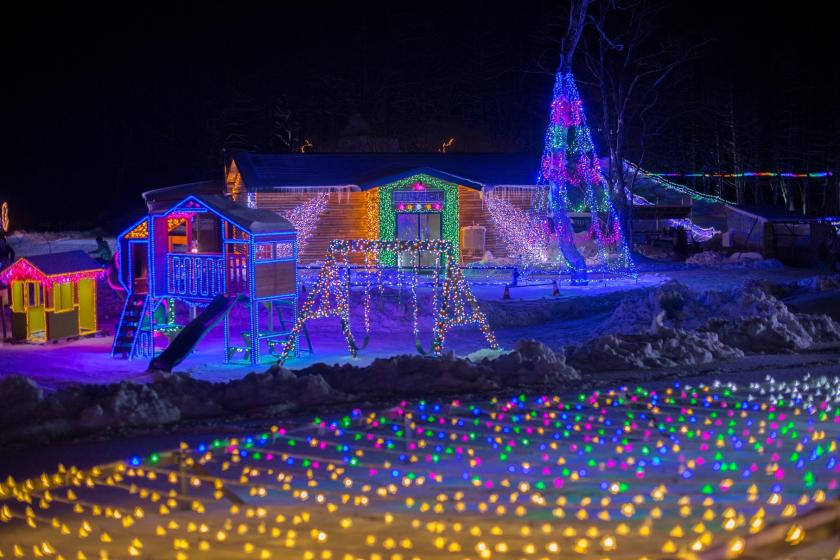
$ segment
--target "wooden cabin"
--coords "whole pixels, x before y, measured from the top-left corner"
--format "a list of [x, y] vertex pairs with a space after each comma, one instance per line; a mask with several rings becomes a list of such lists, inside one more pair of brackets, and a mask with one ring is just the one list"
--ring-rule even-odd
[[727, 231], [724, 235], [724, 247], [733, 251], [745, 251], [756, 252], [766, 259], [775, 258], [786, 264], [798, 266], [812, 266], [818, 263], [822, 257], [821, 253], [827, 239], [836, 233], [833, 226], [826, 221], [775, 206], [747, 205], [726, 205]]
[[19, 341], [47, 342], [97, 333], [97, 314], [96, 281], [103, 271], [100, 265], [82, 250], [56, 253], [21, 257], [0, 274], [0, 283], [8, 285], [10, 294], [11, 326], [12, 338]]
[[[290, 223], [274, 212], [246, 207], [218, 194], [199, 194], [188, 196], [166, 206], [158, 203], [150, 213], [127, 229], [118, 238], [118, 278], [128, 294], [116, 334], [112, 353], [115, 357], [150, 358], [157, 353], [156, 338], [161, 333], [174, 333], [185, 325], [177, 321], [176, 309], [186, 307], [191, 319], [215, 301], [220, 312], [216, 319], [224, 321], [226, 362], [239, 356], [249, 363], [257, 363], [277, 346], [285, 343], [297, 315], [297, 257], [296, 232]], [[250, 318], [246, 326], [232, 324], [229, 311], [238, 304], [247, 309]]]
[[311, 237], [299, 254], [300, 263], [306, 264], [323, 259], [332, 239], [447, 239], [455, 244], [462, 262], [467, 263], [480, 259], [487, 250], [497, 257], [508, 257], [508, 249], [490, 216], [486, 202], [488, 192], [503, 197], [515, 208], [528, 213], [535, 192], [539, 157], [517, 154], [421, 153], [363, 153], [263, 154], [240, 152], [234, 155], [226, 177], [225, 191], [236, 201], [252, 208], [265, 209], [285, 215], [317, 196], [325, 196], [326, 202]]

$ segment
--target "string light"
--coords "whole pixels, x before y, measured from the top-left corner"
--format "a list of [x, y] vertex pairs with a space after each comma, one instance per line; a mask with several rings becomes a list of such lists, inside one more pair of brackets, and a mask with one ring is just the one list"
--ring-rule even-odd
[[547, 229], [543, 227], [535, 227], [529, 214], [517, 208], [507, 200], [491, 192], [487, 192], [484, 197], [491, 220], [507, 250], [508, 254], [519, 259], [523, 265], [528, 266], [547, 263], [551, 252], [550, 246], [551, 242]]
[[138, 223], [128, 230], [122, 234], [122, 237], [126, 239], [148, 239], [148, 218], [144, 218], [138, 222]]
[[[417, 254], [422, 251], [432, 255], [437, 263], [441, 263], [442, 271], [435, 267], [435, 275], [443, 274], [443, 283], [439, 295], [434, 295], [432, 313], [434, 318], [432, 352], [435, 356], [441, 353], [447, 332], [455, 326], [477, 325], [491, 348], [498, 349], [498, 344], [460, 268], [452, 243], [444, 240], [398, 240], [392, 241], [370, 240], [334, 240], [330, 244], [323, 266], [312, 290], [302, 306], [288, 341], [279, 355], [278, 363], [282, 364], [295, 349], [297, 337], [307, 320], [319, 318], [337, 317], [349, 351], [353, 357], [357, 356], [359, 348], [352, 333], [350, 322], [349, 254], [365, 254], [366, 283], [370, 277], [369, 268], [371, 260], [376, 262], [378, 282], [381, 288], [381, 270], [384, 256], [388, 254], [408, 253], [414, 255], [411, 289], [414, 306], [412, 313], [415, 337], [418, 335], [417, 316], [417, 283], [418, 279]], [[363, 298], [366, 335], [369, 327], [368, 316], [370, 290], [365, 288]], [[397, 269], [397, 280], [401, 283], [402, 271]], [[438, 291], [438, 280], [433, 282], [433, 290]]]
[[[669, 219], [668, 222], [673, 227], [681, 227], [688, 231], [694, 239], [700, 242], [705, 242], [712, 238], [716, 234], [721, 231], [711, 226], [707, 227], [703, 227], [696, 224], [691, 220], [686, 218], [678, 218], [676, 219]], [[633, 204], [641, 206], [650, 206], [655, 204], [638, 194], [633, 194]]]
[[633, 163], [625, 160], [624, 164], [629, 173], [639, 172], [654, 183], [658, 185], [682, 194], [687, 195], [696, 200], [701, 200], [706, 202], [728, 204], [732, 202], [720, 196], [701, 192], [684, 185], [672, 182], [665, 179], [660, 175], [653, 174], [645, 170]]
[[[104, 275], [104, 270], [100, 268], [53, 274], [46, 274], [23, 256], [0, 273], [0, 283], [10, 286], [10, 307], [13, 313], [22, 318], [25, 324], [25, 330], [12, 332], [15, 338], [32, 342], [43, 342], [49, 339], [53, 340], [66, 336], [87, 335], [97, 331], [96, 280]], [[76, 312], [60, 323], [60, 330], [67, 330], [73, 325], [72, 331], [68, 330], [66, 334], [57, 336], [52, 318], [71, 311]], [[92, 282], [85, 290], [81, 290], [80, 282]], [[96, 264], [85, 254], [81, 254], [89, 263]]]
[[8, 202], [3, 201], [0, 205], [0, 228], [2, 228], [3, 232], [8, 232], [10, 227], [9, 208]]
[[[240, 215], [221, 210], [213, 203], [198, 196], [188, 196], [163, 212], [151, 214], [126, 229], [117, 239], [120, 283], [126, 288], [127, 294], [112, 346], [112, 358], [152, 358], [155, 353], [155, 335], [171, 334], [179, 328], [174, 323], [174, 301], [180, 301], [194, 309], [208, 304], [219, 295], [228, 296], [228, 312], [233, 302], [247, 300], [250, 317], [248, 332], [243, 333], [245, 346], [231, 344], [230, 314], [224, 311], [222, 319], [224, 334], [224, 361], [229, 362], [235, 353], [241, 352], [250, 363], [259, 363], [265, 345], [270, 353], [282, 338], [284, 343], [286, 333], [260, 329], [260, 308], [255, 302], [286, 305], [296, 314], [297, 306], [297, 270], [294, 266], [287, 270], [293, 277], [291, 292], [281, 293], [257, 289], [256, 278], [258, 270], [265, 271], [286, 262], [295, 264], [298, 252], [295, 231], [278, 223], [275, 231], [252, 231], [237, 224]], [[218, 232], [221, 249], [218, 253], [199, 253], [196, 245], [189, 253], [169, 252], [167, 237], [177, 228], [186, 227], [186, 237], [192, 236], [192, 222], [196, 215], [207, 215], [218, 220]], [[131, 250], [133, 244], [148, 243], [146, 253], [148, 274], [147, 291], [135, 293], [134, 266]], [[156, 324], [155, 311], [165, 300], [168, 316], [166, 324]], [[165, 236], [156, 235], [159, 230]], [[162, 243], [163, 247], [152, 246]]]
[[[43, 556], [124, 558], [136, 553], [153, 558], [200, 551], [221, 557], [241, 555], [311, 558], [445, 556], [450, 557], [543, 556], [575, 551], [583, 558], [623, 557], [652, 558], [665, 554], [735, 558], [758, 553], [751, 533], [798, 545], [807, 538], [805, 527], [782, 514], [790, 504], [821, 504], [837, 496], [840, 379], [806, 378], [790, 382], [675, 384], [659, 389], [624, 387], [558, 395], [522, 394], [469, 402], [460, 399], [402, 402], [383, 410], [352, 410], [345, 415], [271, 427], [260, 433], [218, 439], [83, 470], [71, 465], [24, 481], [8, 479], [0, 483], [0, 523], [10, 524], [0, 538], [0, 551], [13, 557], [34, 550]], [[775, 538], [765, 530], [781, 523], [784, 531]], [[716, 528], [732, 521], [731, 535]]]
[[590, 232], [597, 245], [600, 272], [629, 272], [635, 275], [635, 268], [620, 225], [619, 217], [610, 198], [610, 190], [602, 174], [573, 74], [558, 71], [554, 86], [549, 125], [547, 129], [538, 180], [539, 189], [534, 202], [532, 216], [535, 231], [540, 232], [546, 219], [550, 220], [559, 248], [572, 272], [573, 282], [586, 283], [587, 265], [576, 246], [569, 212], [588, 212], [590, 216]]
[[652, 172], [648, 172], [649, 175], [660, 177], [686, 177], [691, 178], [695, 177], [716, 178], [736, 178], [759, 177], [807, 178], [823, 178], [832, 177], [833, 173], [829, 171], [809, 172], [805, 173], [799, 172], [781, 172], [759, 171], [748, 171], [746, 172], [696, 172], [684, 173], [672, 172], [668, 173]]
[[298, 251], [302, 252], [309, 240], [315, 231], [322, 215], [326, 209], [327, 204], [330, 196], [328, 192], [318, 192], [315, 196], [288, 211], [282, 213], [282, 216], [292, 224], [297, 232], [297, 237]]
[[14, 281], [32, 281], [41, 283], [47, 290], [57, 284], [76, 283], [81, 280], [89, 279], [93, 280], [101, 277], [105, 273], [101, 268], [49, 275], [45, 274], [38, 268], [31, 264], [25, 257], [21, 257], [12, 265], [0, 273], [0, 282], [10, 284]]
[[[394, 205], [393, 195], [394, 191], [409, 190], [436, 191], [443, 192], [442, 208], [432, 209], [412, 209], [416, 211], [424, 211], [441, 212], [441, 239], [451, 242], [457, 262], [459, 262], [459, 202], [458, 185], [447, 182], [425, 174], [418, 174], [378, 187], [378, 239], [385, 241], [396, 240], [396, 218], [397, 210]], [[381, 263], [387, 266], [393, 266], [397, 265], [395, 253], [389, 250], [385, 250], [380, 257]]]

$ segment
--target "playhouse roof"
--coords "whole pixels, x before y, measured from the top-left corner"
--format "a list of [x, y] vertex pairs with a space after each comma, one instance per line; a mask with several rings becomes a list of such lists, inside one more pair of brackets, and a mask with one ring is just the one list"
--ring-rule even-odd
[[237, 203], [225, 196], [201, 194], [192, 197], [240, 227], [252, 233], [264, 233], [294, 231], [294, 226], [287, 220], [276, 213], [265, 209], [253, 209]]
[[527, 154], [495, 153], [356, 153], [268, 154], [244, 152], [236, 152], [233, 159], [249, 191], [256, 191], [287, 187], [334, 186], [356, 186], [364, 190], [416, 174], [423, 173], [477, 189], [492, 185], [536, 185], [539, 156]]
[[103, 267], [98, 263], [85, 252], [80, 250], [63, 252], [37, 255], [25, 257], [31, 264], [46, 275], [51, 275], [71, 273], [100, 269]]
[[178, 202], [188, 195], [199, 194], [222, 194], [224, 191], [224, 186], [220, 181], [214, 180], [206, 180], [154, 189], [142, 193], [143, 198], [151, 212], [159, 212]]
[[33, 267], [44, 276], [49, 276], [80, 273], [85, 272], [101, 273], [102, 267], [84, 251], [77, 250], [64, 252], [36, 255], [18, 258], [15, 262], [0, 273], [0, 277], [5, 278], [15, 269], [22, 267], [25, 272], [27, 263]]

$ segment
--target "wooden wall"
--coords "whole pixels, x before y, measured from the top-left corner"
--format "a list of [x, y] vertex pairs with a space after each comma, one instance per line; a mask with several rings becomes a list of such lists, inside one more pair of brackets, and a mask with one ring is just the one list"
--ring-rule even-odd
[[[485, 250], [489, 251], [496, 257], [509, 257], [508, 252], [497, 230], [493, 224], [487, 207], [482, 198], [482, 192], [468, 187], [459, 186], [459, 209], [460, 227], [479, 225], [486, 227]], [[503, 196], [516, 208], [528, 213], [531, 206], [532, 192], [517, 190], [510, 190], [503, 193], [502, 189], [497, 189], [497, 196]], [[462, 259], [465, 263], [480, 260], [481, 256], [472, 256], [462, 255]]]
[[257, 264], [255, 264], [255, 295], [258, 297], [266, 297], [292, 294], [296, 294], [295, 280], [296, 276], [295, 263], [292, 261]]
[[[307, 264], [316, 261], [322, 261], [328, 249], [329, 242], [335, 239], [370, 239], [378, 236], [378, 188], [366, 191], [332, 192], [324, 212], [314, 233], [298, 256], [298, 264]], [[506, 248], [491, 220], [489, 212], [482, 198], [482, 192], [468, 187], [459, 186], [459, 227], [482, 225], [486, 227], [486, 248], [496, 257], [508, 257]], [[289, 211], [315, 196], [312, 192], [287, 192], [259, 192], [255, 194], [257, 207], [280, 213]], [[520, 190], [504, 190], [497, 188], [497, 196], [503, 196], [515, 207], [525, 212], [530, 211], [532, 192]], [[477, 261], [481, 256], [465, 257], [465, 262]]]
[[[355, 191], [330, 193], [326, 208], [319, 221], [317, 228], [301, 252], [299, 249], [298, 264], [306, 264], [324, 259], [330, 242], [334, 239], [351, 239], [370, 238], [371, 234], [368, 222], [368, 197], [377, 197], [378, 189], [372, 189], [364, 192]], [[291, 210], [316, 195], [310, 192], [280, 192], [276, 193], [260, 192], [255, 194], [257, 207], [281, 213]]]

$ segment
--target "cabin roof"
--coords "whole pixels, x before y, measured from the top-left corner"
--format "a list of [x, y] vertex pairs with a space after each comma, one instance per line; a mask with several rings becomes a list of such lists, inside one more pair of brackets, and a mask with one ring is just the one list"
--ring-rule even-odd
[[536, 185], [540, 157], [528, 154], [496, 153], [301, 153], [275, 154], [235, 152], [234, 160], [248, 191], [263, 191], [286, 187], [343, 186], [356, 186], [364, 190], [416, 174], [423, 173], [466, 186], [479, 189], [489, 185]]
[[254, 233], [262, 233], [295, 231], [294, 226], [287, 220], [271, 210], [250, 208], [237, 203], [225, 196], [200, 194], [192, 196], [198, 201], [242, 228]]
[[142, 196], [150, 212], [159, 212], [164, 210], [171, 205], [180, 201], [187, 196], [199, 194], [221, 194], [225, 191], [223, 185], [220, 181], [212, 180], [204, 180], [195, 182], [170, 186], [151, 190], [143, 192]]
[[28, 256], [22, 257], [17, 261], [26, 260], [45, 275], [49, 276], [53, 275], [74, 273], [93, 270], [100, 270], [102, 267], [84, 251], [78, 250], [72, 251]]
[[764, 205], [745, 205], [728, 205], [728, 208], [739, 213], [747, 214], [768, 222], [808, 222], [815, 221], [815, 218], [807, 216], [801, 214], [787, 209], [783, 207]]
[[142, 193], [142, 197], [146, 200], [165, 197], [170, 198], [179, 198], [192, 194], [201, 193], [212, 194], [216, 193], [221, 194], [223, 191], [223, 186], [219, 181], [211, 180], [203, 180], [194, 182], [153, 189]]

